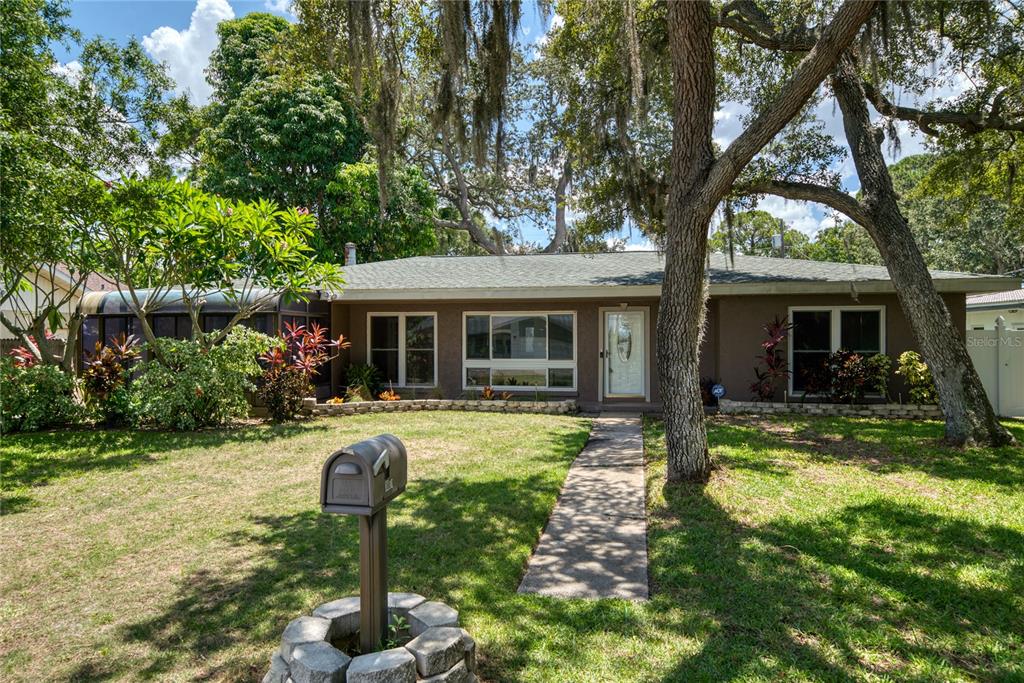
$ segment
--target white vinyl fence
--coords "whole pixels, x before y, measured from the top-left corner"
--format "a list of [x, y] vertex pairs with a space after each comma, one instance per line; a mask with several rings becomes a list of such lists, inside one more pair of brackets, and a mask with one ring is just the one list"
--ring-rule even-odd
[[980, 376], [993, 407], [997, 414], [1008, 417], [1024, 417], [1024, 331], [1007, 330], [1000, 316], [995, 330], [968, 330], [966, 342], [973, 363]]

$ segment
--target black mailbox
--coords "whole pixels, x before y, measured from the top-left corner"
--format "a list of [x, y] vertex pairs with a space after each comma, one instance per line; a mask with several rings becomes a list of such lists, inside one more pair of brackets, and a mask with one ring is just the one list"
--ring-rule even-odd
[[403, 442], [393, 435], [383, 434], [351, 445], [335, 452], [327, 459], [322, 470], [321, 489], [322, 511], [337, 514], [372, 515], [405, 490], [407, 478], [407, 455]]

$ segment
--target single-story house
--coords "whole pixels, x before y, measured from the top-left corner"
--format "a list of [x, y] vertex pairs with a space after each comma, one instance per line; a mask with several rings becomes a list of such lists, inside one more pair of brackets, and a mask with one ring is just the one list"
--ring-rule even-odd
[[[629, 251], [612, 253], [502, 256], [418, 257], [345, 266], [345, 287], [331, 304], [331, 330], [351, 338], [351, 350], [333, 366], [333, 387], [343, 387], [345, 362], [376, 365], [400, 394], [457, 396], [489, 386], [497, 390], [551, 397], [573, 396], [586, 408], [657, 407], [661, 402], [656, 364], [656, 321], [664, 267], [663, 253]], [[724, 385], [729, 397], [748, 400], [766, 323], [778, 316], [796, 324], [785, 347], [793, 377], [778, 393], [802, 394], [802, 368], [816, 366], [825, 355], [840, 348], [868, 353], [886, 353], [893, 357], [916, 346], [885, 267], [760, 257], [711, 254], [708, 271], [710, 286], [706, 326], [700, 358], [701, 375]], [[1021, 286], [1018, 278], [942, 271], [931, 272], [958, 329], [965, 330], [965, 295]], [[893, 392], [903, 392], [900, 382], [893, 382]]]
[[[342, 292], [312, 292], [308, 303], [282, 301], [247, 324], [273, 335], [285, 321], [325, 323], [334, 338], [343, 333], [353, 344], [324, 375], [317, 396], [344, 394], [346, 365], [370, 363], [404, 397], [459, 397], [488, 387], [525, 396], [574, 397], [585, 408], [658, 408], [661, 401], [656, 364], [656, 323], [664, 266], [663, 253], [629, 251], [612, 253], [497, 256], [426, 256], [371, 263], [345, 265]], [[778, 388], [778, 399], [803, 393], [803, 369], [816, 367], [827, 354], [840, 348], [867, 353], [886, 353], [893, 357], [916, 346], [885, 267], [761, 257], [712, 254], [709, 258], [710, 293], [700, 364], [701, 375], [724, 386], [730, 398], [748, 400], [766, 324], [778, 316], [795, 324], [784, 350], [793, 373], [787, 386]], [[89, 317], [83, 327], [83, 347], [136, 327], [125, 297], [118, 292], [88, 294], [81, 305]], [[1020, 279], [934, 270], [931, 274], [959, 330], [966, 330], [965, 295], [1020, 287]], [[184, 310], [170, 304], [152, 317], [155, 333], [161, 336], [187, 336], [191, 330]], [[228, 303], [212, 295], [202, 315], [203, 328], [216, 329], [231, 312]], [[892, 382], [894, 396], [905, 390], [898, 381]]]
[[1018, 287], [1011, 290], [986, 294], [968, 295], [966, 304], [967, 312], [966, 324], [968, 330], [995, 330], [997, 317], [1003, 317], [1005, 330], [1024, 330], [1024, 289]]

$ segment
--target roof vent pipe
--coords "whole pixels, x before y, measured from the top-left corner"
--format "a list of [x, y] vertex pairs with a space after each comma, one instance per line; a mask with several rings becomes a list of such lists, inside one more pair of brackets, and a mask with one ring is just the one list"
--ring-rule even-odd
[[345, 266], [351, 266], [356, 265], [357, 261], [356, 252], [356, 244], [352, 242], [347, 242], [345, 245]]

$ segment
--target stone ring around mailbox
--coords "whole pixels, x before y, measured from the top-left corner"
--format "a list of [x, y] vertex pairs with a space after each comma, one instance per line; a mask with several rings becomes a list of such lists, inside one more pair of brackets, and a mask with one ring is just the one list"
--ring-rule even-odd
[[[467, 632], [459, 627], [459, 612], [440, 602], [430, 601], [414, 593], [387, 593], [386, 511], [388, 503], [405, 490], [407, 479], [407, 453], [399, 438], [384, 434], [340, 449], [327, 458], [322, 470], [320, 498], [323, 512], [358, 516], [360, 529], [360, 594], [322, 604], [309, 616], [297, 617], [284, 630], [280, 649], [273, 656], [263, 683], [301, 683], [309, 681], [328, 683], [476, 683], [476, 644]], [[387, 637], [389, 619], [394, 631], [392, 639]]]
[[426, 601], [423, 596], [412, 593], [390, 593], [387, 600], [390, 620], [396, 624], [404, 624], [403, 633], [396, 633], [404, 643], [384, 650], [351, 657], [343, 651], [348, 649], [344, 643], [359, 630], [360, 597], [352, 596], [325, 603], [317, 607], [310, 616], [301, 616], [290, 622], [283, 632], [279, 649], [272, 655], [270, 669], [262, 679], [262, 683], [295, 683], [308, 681], [323, 683], [476, 683], [476, 644], [468, 632], [459, 627], [459, 613], [442, 603]]

